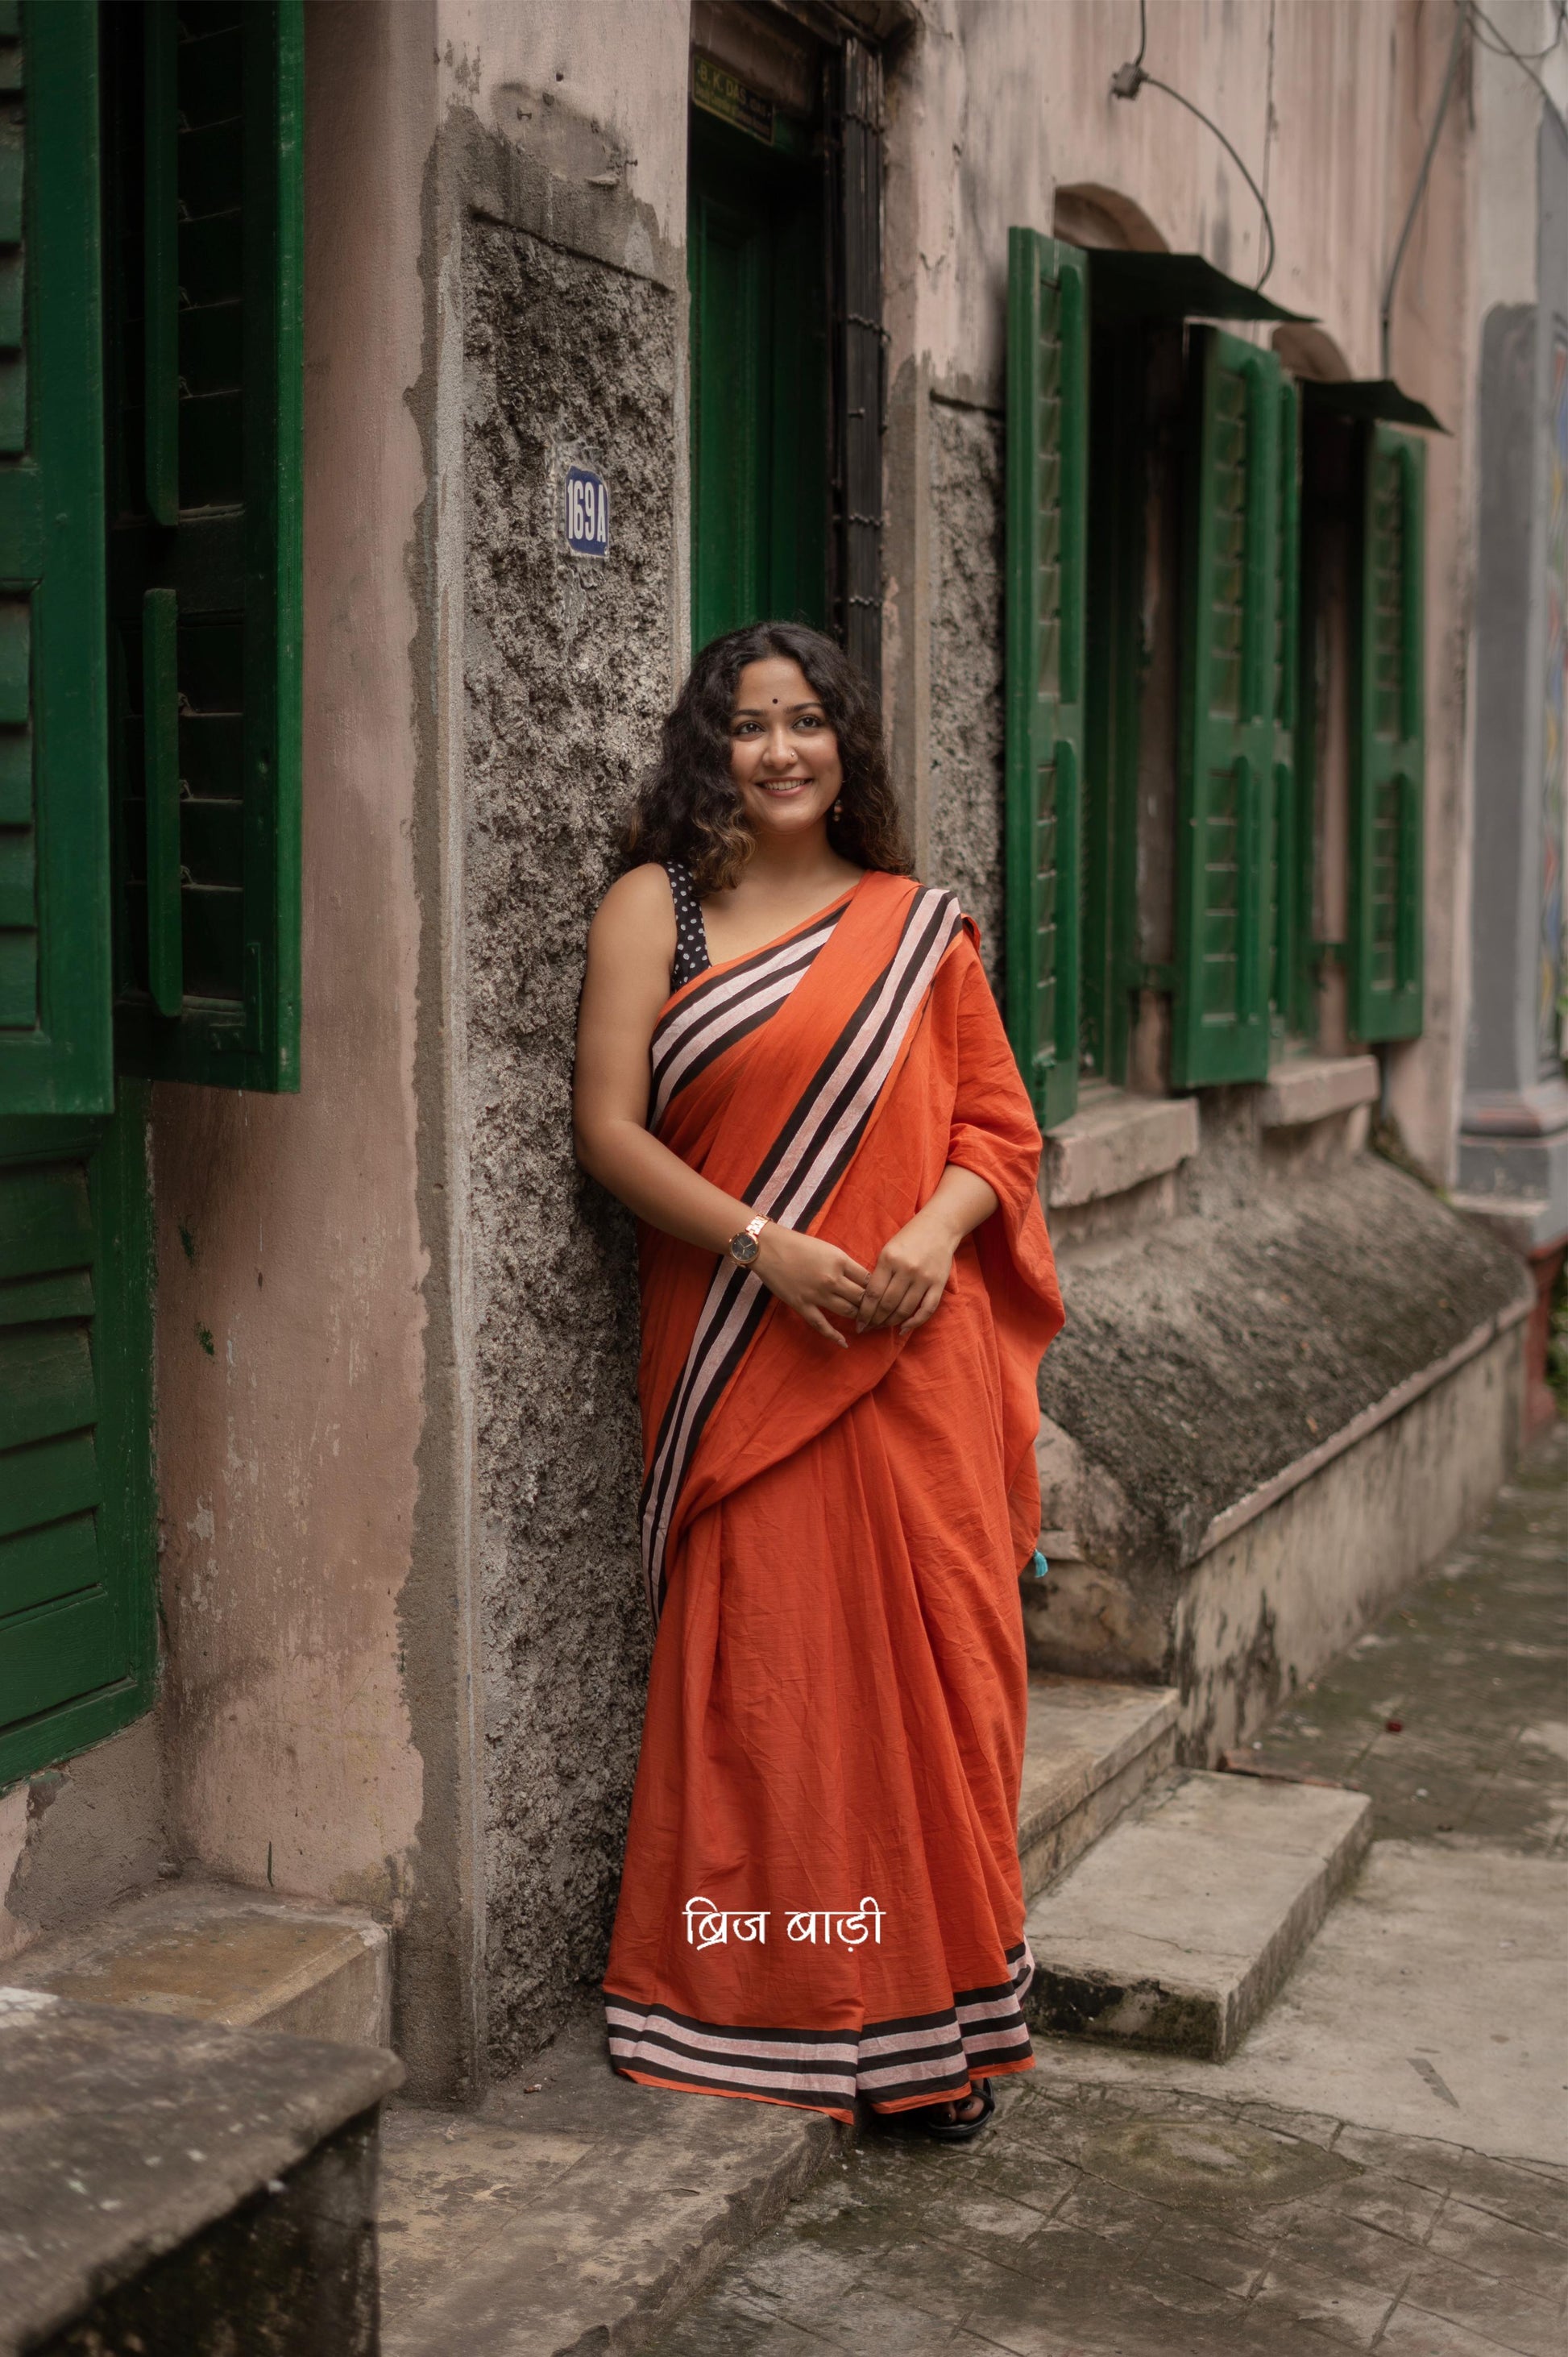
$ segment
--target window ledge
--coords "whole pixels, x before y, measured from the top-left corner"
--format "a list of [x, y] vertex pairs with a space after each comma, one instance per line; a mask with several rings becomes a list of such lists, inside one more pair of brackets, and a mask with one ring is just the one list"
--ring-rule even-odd
[[1197, 1152], [1198, 1146], [1198, 1110], [1194, 1097], [1159, 1098], [1139, 1096], [1109, 1086], [1085, 1092], [1077, 1113], [1047, 1134], [1043, 1194], [1047, 1208], [1069, 1208], [1112, 1197], [1170, 1171]]
[[1380, 1088], [1380, 1066], [1374, 1055], [1365, 1054], [1339, 1058], [1304, 1057], [1287, 1061], [1272, 1071], [1261, 1095], [1260, 1124], [1263, 1131], [1303, 1126], [1378, 1100]]

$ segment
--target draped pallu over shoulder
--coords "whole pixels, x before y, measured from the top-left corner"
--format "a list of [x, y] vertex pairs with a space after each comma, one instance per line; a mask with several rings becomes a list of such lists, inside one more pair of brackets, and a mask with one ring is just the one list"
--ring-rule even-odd
[[941, 1306], [915, 1333], [867, 1332], [839, 1350], [772, 1298], [756, 1275], [650, 1228], [642, 1229], [643, 1566], [658, 1631], [623, 1881], [605, 1986], [613, 2061], [630, 2075], [669, 2086], [804, 2104], [849, 2118], [857, 2092], [886, 2110], [962, 2093], [976, 2074], [1031, 2067], [1020, 1999], [1030, 1974], [1015, 1843], [1026, 1687], [1017, 1574], [1038, 1537], [1036, 1370], [1062, 1311], [1036, 1189], [1040, 1139], [975, 949], [974, 930], [949, 893], [873, 873], [831, 908], [752, 956], [703, 971], [671, 997], [652, 1039], [650, 1127], [694, 1169], [779, 1223], [823, 1236], [868, 1267], [956, 1162], [989, 1182], [1000, 1207], [960, 1248]]

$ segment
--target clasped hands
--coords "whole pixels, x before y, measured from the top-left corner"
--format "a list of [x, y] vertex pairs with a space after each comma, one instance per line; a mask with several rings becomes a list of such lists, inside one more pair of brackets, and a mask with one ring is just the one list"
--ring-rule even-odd
[[829, 1321], [832, 1316], [852, 1319], [856, 1334], [893, 1325], [906, 1334], [926, 1322], [940, 1304], [963, 1227], [957, 1230], [932, 1202], [918, 1213], [886, 1243], [869, 1272], [835, 1244], [769, 1222], [762, 1231], [754, 1271], [775, 1295], [816, 1331], [841, 1347], [849, 1348], [848, 1338]]

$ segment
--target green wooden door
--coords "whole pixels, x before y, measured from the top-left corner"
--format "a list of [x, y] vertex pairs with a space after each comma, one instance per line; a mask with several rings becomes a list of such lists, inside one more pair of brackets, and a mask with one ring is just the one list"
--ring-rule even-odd
[[780, 156], [698, 113], [693, 123], [688, 255], [691, 304], [692, 614], [693, 645], [698, 648], [721, 632], [760, 618], [793, 619], [824, 628], [827, 617], [827, 328], [820, 169], [809, 160]]
[[1184, 525], [1186, 551], [1178, 799], [1176, 993], [1173, 1006], [1172, 1078], [1177, 1087], [1262, 1080], [1269, 1063], [1274, 767], [1279, 757], [1280, 457], [1282, 372], [1275, 356], [1213, 327], [1194, 330]]
[[1076, 1105], [1079, 1051], [1079, 940], [1082, 751], [1084, 729], [1088, 386], [1087, 264], [1083, 252], [1026, 228], [1009, 230], [1006, 556], [1005, 1001], [1010, 1039], [1042, 1129], [1066, 1119]]
[[1353, 629], [1348, 962], [1350, 1028], [1366, 1043], [1407, 1039], [1418, 1035], [1423, 1022], [1423, 591], [1424, 448], [1418, 439], [1369, 420], [1361, 429], [1359, 544]]

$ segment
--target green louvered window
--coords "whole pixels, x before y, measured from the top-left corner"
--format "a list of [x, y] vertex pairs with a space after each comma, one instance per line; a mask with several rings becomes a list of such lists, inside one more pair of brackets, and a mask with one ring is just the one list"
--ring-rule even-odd
[[1302, 805], [1298, 743], [1301, 604], [1301, 401], [1295, 381], [1285, 375], [1280, 384], [1276, 460], [1277, 506], [1273, 553], [1276, 579], [1272, 681], [1273, 739], [1270, 883], [1270, 998], [1275, 1035], [1302, 1032], [1309, 1019], [1305, 943], [1310, 928], [1312, 844]]
[[37, 0], [24, 11], [0, 5], [0, 1115], [105, 1113], [113, 1106], [105, 655], [96, 11], [93, 0]]
[[1176, 988], [1173, 1007], [1172, 1069], [1176, 1087], [1262, 1080], [1268, 1069], [1274, 885], [1274, 778], [1285, 731], [1281, 724], [1281, 441], [1285, 404], [1281, 367], [1275, 356], [1213, 327], [1193, 331], [1189, 363], [1191, 404], [1185, 508], [1186, 575], [1179, 746]]
[[301, 0], [148, 0], [105, 11], [107, 89], [109, 649], [116, 907], [116, 1039], [122, 1070], [266, 1091], [298, 1088], [300, 875]]
[[1348, 960], [1350, 1028], [1364, 1043], [1409, 1039], [1420, 1033], [1423, 1018], [1423, 593], [1424, 447], [1410, 435], [1369, 420], [1361, 426], [1359, 532], [1353, 626]]
[[1009, 234], [1006, 535], [1005, 1000], [1010, 1039], [1042, 1128], [1067, 1119], [1077, 1103], [1079, 1040], [1079, 970], [1088, 388], [1087, 272], [1082, 251], [1016, 227]]
[[108, 1735], [150, 1706], [156, 1660], [146, 1087], [140, 1073], [270, 1089], [298, 1086], [300, 477], [299, 0], [0, 1], [0, 1786]]
[[0, 1122], [0, 1786], [103, 1738], [142, 1713], [153, 1700], [156, 1650], [153, 1458], [150, 1423], [151, 1284], [145, 1086], [124, 1082], [115, 1120], [76, 1124], [58, 1119]]

